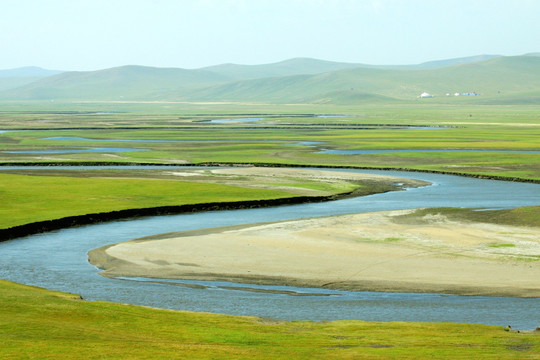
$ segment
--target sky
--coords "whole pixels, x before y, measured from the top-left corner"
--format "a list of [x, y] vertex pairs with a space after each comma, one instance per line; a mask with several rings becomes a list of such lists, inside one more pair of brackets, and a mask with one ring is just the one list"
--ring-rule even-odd
[[540, 0], [0, 0], [0, 69], [34, 66], [57, 70], [76, 71], [96, 70], [125, 65], [140, 65], [160, 67], [198, 68], [225, 63], [248, 64], [266, 64], [299, 57], [307, 57], [333, 61], [381, 65], [416, 64], [428, 61], [487, 54], [511, 56], [540, 51]]

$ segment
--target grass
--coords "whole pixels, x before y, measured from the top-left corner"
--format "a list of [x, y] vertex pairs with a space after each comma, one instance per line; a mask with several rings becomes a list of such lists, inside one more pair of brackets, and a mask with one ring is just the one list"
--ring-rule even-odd
[[[540, 149], [540, 107], [536, 105], [415, 104], [371, 105], [362, 106], [348, 105], [281, 105], [272, 107], [268, 105], [206, 105], [203, 113], [197, 104], [86, 103], [82, 105], [25, 103], [19, 106], [19, 111], [8, 111], [0, 114], [0, 127], [7, 128], [24, 125], [30, 128], [49, 126], [51, 130], [13, 132], [0, 135], [0, 163], [72, 161], [171, 163], [181, 161], [192, 163], [211, 162], [234, 163], [267, 163], [402, 168], [536, 180], [540, 180], [540, 153], [507, 153], [503, 151]], [[53, 154], [7, 154], [1, 150], [56, 149], [69, 148], [75, 146], [110, 146], [144, 148], [150, 151], [117, 153]], [[319, 153], [321, 148], [344, 150], [369, 149], [434, 149], [479, 150], [476, 152], [420, 152], [353, 155], [336, 155]], [[248, 117], [254, 114], [284, 114], [283, 118], [268, 115], [261, 123], [266, 126], [240, 125], [211, 125], [195, 121], [206, 118]], [[209, 140], [213, 142], [161, 143], [98, 142], [94, 141], [54, 141], [41, 139], [56, 136], [75, 136], [94, 139]], [[372, 124], [452, 126], [435, 130], [391, 130], [372, 126], [370, 130], [339, 129], [338, 125], [366, 125]], [[342, 118], [319, 118], [302, 114], [347, 114]], [[316, 141], [322, 144], [314, 146], [300, 144], [301, 141]], [[37, 110], [52, 107], [50, 111], [42, 114]], [[67, 109], [79, 109], [80, 113], [70, 114]], [[486, 153], [482, 150], [499, 150], [503, 152]], [[291, 125], [312, 124], [294, 129]], [[90, 124], [104, 129], [87, 129]], [[73, 130], [58, 130], [62, 128], [81, 127]], [[28, 111], [22, 111], [23, 106], [29, 106]], [[136, 129], [138, 125], [149, 129]]]
[[515, 244], [507, 243], [500, 243], [498, 244], [490, 244], [489, 247], [494, 248], [504, 248], [513, 247], [517, 246]]
[[60, 170], [52, 168], [44, 170], [17, 170], [18, 174], [0, 174], [0, 229], [32, 222], [55, 219], [64, 217], [128, 209], [135, 209], [215, 202], [228, 202], [248, 200], [264, 200], [306, 195], [313, 196], [327, 196], [346, 193], [354, 191], [356, 196], [364, 195], [391, 190], [392, 186], [366, 182], [361, 183], [343, 180], [305, 179], [274, 172], [265, 176], [239, 176], [235, 174], [226, 174], [214, 173], [209, 170], [197, 170], [185, 171], [189, 176], [177, 176], [173, 170], [132, 170], [126, 169]]
[[[403, 215], [395, 218], [401, 221], [415, 222], [422, 221], [422, 217], [429, 215], [435, 215], [439, 214], [445, 216], [449, 219], [459, 221], [481, 222], [495, 224], [502, 224], [518, 226], [523, 226], [540, 227], [540, 206], [529, 206], [511, 209], [476, 211], [474, 209], [456, 208], [430, 208], [418, 210], [411, 214]], [[492, 247], [512, 246], [512, 244], [499, 244]]]
[[80, 178], [57, 176], [39, 176], [0, 174], [0, 229], [38, 221], [54, 219], [70, 216], [127, 209], [212, 202], [225, 202], [289, 197], [294, 195], [283, 191], [256, 189], [218, 184], [210, 184], [176, 180]]
[[510, 332], [501, 327], [465, 324], [441, 323], [384, 323], [353, 321], [315, 322], [300, 321], [288, 322], [256, 318], [174, 311], [111, 303], [82, 301], [79, 296], [22, 285], [0, 280], [0, 356], [4, 359], [37, 358], [42, 359], [127, 359], [131, 358], [196, 359], [377, 359], [459, 358], [492, 359], [540, 358], [540, 335]]
[[[278, 185], [282, 187], [288, 187], [304, 189], [308, 189], [317, 191], [342, 193], [349, 192], [355, 190], [359, 186], [350, 183], [340, 182], [332, 184], [333, 183], [315, 182], [307, 182], [302, 179], [298, 179], [297, 178], [298, 182], [282, 183]], [[274, 186], [278, 184], [274, 183], [269, 183], [266, 185]]]
[[384, 239], [385, 242], [398, 242], [403, 240], [402, 238], [394, 237], [389, 237]]
[[[287, 105], [226, 103], [216, 104], [201, 103], [89, 102], [3, 102], [0, 114], [0, 129], [41, 129], [37, 131], [12, 132], [0, 134], [0, 163], [49, 162], [68, 163], [76, 161], [172, 163], [177, 162], [270, 163], [316, 165], [405, 168], [536, 179], [540, 180], [540, 154], [516, 154], [471, 152], [441, 153], [420, 152], [342, 156], [318, 153], [317, 147], [300, 145], [298, 141], [320, 141], [328, 149], [457, 149], [540, 150], [540, 105], [516, 99], [516, 105], [479, 105], [475, 99], [439, 99], [429, 102], [331, 105], [327, 104], [297, 104]], [[75, 296], [0, 281], [0, 358], [7, 358], [175, 358], [222, 359], [239, 358], [277, 359], [388, 358], [540, 358], [540, 341], [538, 335], [518, 334], [495, 327], [465, 324], [377, 323], [346, 321], [324, 323], [306, 322], [279, 322], [254, 318], [168, 311], [116, 304], [80, 301]], [[295, 196], [290, 192], [180, 180], [132, 178], [113, 179], [114, 172], [106, 171], [100, 179], [53, 174], [42, 176], [0, 174], [0, 228], [42, 220], [87, 213], [154, 206]], [[512, 210], [476, 211], [464, 209], [436, 209], [419, 211], [414, 216], [415, 222], [424, 214], [440, 212], [455, 219], [532, 226], [540, 226], [540, 206]], [[8, 154], [1, 151], [82, 146], [148, 147], [149, 151], [111, 154], [67, 154], [55, 155]], [[100, 139], [232, 140], [239, 142], [203, 143], [120, 143], [51, 141], [40, 139], [55, 136], [76, 136]], [[249, 117], [253, 114], [289, 114], [282, 118], [266, 118], [260, 127], [214, 126], [193, 121], [214, 118]], [[379, 124], [398, 125], [439, 125], [453, 128], [433, 130], [352, 130], [324, 128], [324, 124], [353, 125]], [[290, 179], [281, 183], [289, 186], [322, 191], [348, 191], [350, 184], [320, 185]], [[316, 118], [299, 114], [346, 114], [344, 118]], [[290, 124], [317, 124], [306, 128], [291, 128]], [[400, 240], [388, 237], [388, 243]], [[507, 244], [491, 244], [501, 248]]]

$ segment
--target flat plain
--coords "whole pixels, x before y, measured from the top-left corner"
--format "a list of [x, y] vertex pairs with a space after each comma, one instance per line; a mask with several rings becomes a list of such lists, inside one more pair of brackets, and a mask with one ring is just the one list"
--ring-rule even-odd
[[[534, 104], [478, 105], [469, 99], [457, 99], [456, 104], [448, 101], [350, 105], [322, 104], [269, 105], [252, 103], [107, 101], [74, 102], [16, 101], [4, 102], [0, 120], [0, 158], [1, 228], [70, 216], [124, 209], [238, 200], [337, 195], [356, 191], [357, 195], [390, 190], [372, 182], [328, 181], [287, 174], [279, 177], [212, 173], [204, 168], [188, 176], [181, 176], [172, 169], [98, 169], [96, 165], [230, 165], [334, 167], [406, 169], [535, 182], [540, 181], [540, 107]], [[517, 333], [498, 327], [462, 324], [372, 323], [353, 321], [323, 323], [303, 322], [276, 322], [263, 319], [165, 311], [131, 306], [74, 300], [78, 297], [3, 282], [2, 296], [2, 355], [8, 358], [25, 354], [29, 357], [67, 358], [76, 350], [86, 358], [162, 357], [229, 358], [353, 358], [363, 356], [367, 358], [469, 357], [482, 358], [538, 358], [540, 340], [535, 333]], [[512, 226], [526, 226], [537, 232], [540, 206], [492, 214], [492, 220]], [[401, 151], [345, 155], [325, 153], [329, 150], [397, 150]], [[481, 223], [488, 220], [446, 209], [444, 215], [462, 217]], [[53, 165], [88, 165], [92, 168], [55, 169]], [[388, 240], [385, 246], [395, 246], [402, 241], [400, 237], [388, 235]], [[494, 242], [489, 251], [517, 250]], [[45, 170], [31, 170], [27, 165], [47, 165]], [[539, 260], [531, 259], [526, 265], [537, 268]], [[236, 121], [212, 122], [221, 119], [241, 119]], [[11, 170], [8, 165], [22, 165]]]

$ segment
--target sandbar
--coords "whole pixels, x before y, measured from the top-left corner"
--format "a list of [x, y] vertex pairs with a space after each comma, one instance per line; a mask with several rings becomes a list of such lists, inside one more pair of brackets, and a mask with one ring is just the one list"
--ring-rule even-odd
[[91, 263], [104, 270], [101, 274], [110, 277], [125, 276], [242, 282], [244, 283], [339, 289], [357, 291], [424, 292], [470, 295], [524, 297], [540, 297], [540, 228], [490, 224], [451, 220], [440, 214], [427, 215], [416, 221], [402, 221], [405, 215], [411, 214], [414, 210], [390, 211], [365, 213], [207, 229], [195, 231], [163, 234], [112, 245], [91, 251], [88, 256]]

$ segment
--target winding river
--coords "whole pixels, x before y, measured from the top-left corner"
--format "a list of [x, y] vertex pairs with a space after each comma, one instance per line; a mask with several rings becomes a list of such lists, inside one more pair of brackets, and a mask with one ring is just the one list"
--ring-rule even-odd
[[87, 262], [87, 251], [101, 246], [159, 233], [229, 225], [371, 211], [440, 206], [469, 207], [488, 209], [508, 208], [540, 204], [540, 185], [478, 179], [436, 174], [357, 170], [362, 172], [406, 177], [429, 181], [433, 186], [323, 203], [306, 204], [273, 208], [212, 212], [133, 219], [61, 230], [0, 243], [0, 278], [37, 286], [80, 294], [87, 300], [102, 300], [174, 309], [266, 317], [290, 320], [318, 320], [357, 319], [375, 321], [418, 321], [479, 323], [505, 326], [509, 324], [518, 329], [531, 329], [540, 325], [540, 298], [530, 299], [402, 293], [355, 292], [272, 286], [264, 286], [198, 281], [166, 281], [155, 279], [110, 279], [101, 277], [98, 270]]

